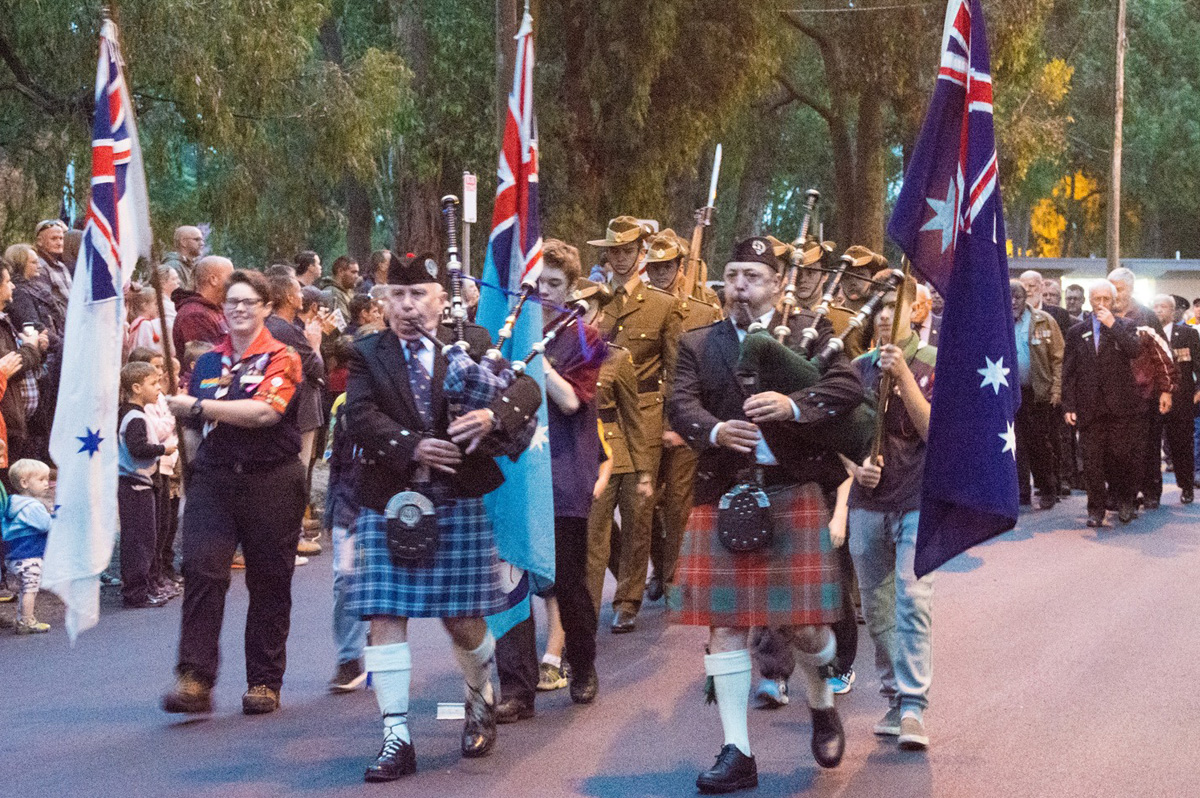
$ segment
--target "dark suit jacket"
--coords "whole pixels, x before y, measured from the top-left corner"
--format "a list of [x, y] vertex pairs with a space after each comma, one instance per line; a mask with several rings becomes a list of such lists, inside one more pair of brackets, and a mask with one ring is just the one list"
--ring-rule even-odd
[[1050, 305], [1043, 303], [1041, 309], [1053, 318], [1059, 327], [1061, 333], [1065, 334], [1069, 330], [1072, 325], [1071, 318], [1069, 313], [1064, 307]]
[[1181, 323], [1174, 323], [1172, 327], [1170, 345], [1178, 372], [1178, 379], [1172, 402], [1171, 415], [1181, 414], [1189, 418], [1194, 418], [1197, 414], [1193, 399], [1196, 389], [1197, 379], [1200, 375], [1200, 334], [1193, 328]]
[[[412, 457], [421, 438], [429, 436], [447, 439], [446, 430], [450, 421], [443, 391], [447, 361], [440, 351], [435, 352], [432, 379], [433, 430], [424, 431], [409, 382], [407, 362], [400, 340], [392, 330], [386, 329], [380, 333], [362, 338], [354, 344], [349, 357], [346, 409], [347, 426], [352, 440], [362, 448], [366, 462], [355, 498], [360, 505], [381, 512], [392, 495], [410, 487], [417, 464]], [[476, 450], [465, 457], [452, 477], [433, 470], [433, 479], [446, 479], [457, 497], [479, 497], [494, 490], [505, 481], [493, 457]], [[538, 402], [522, 402], [518, 408], [498, 397], [491, 407], [496, 416], [499, 428], [517, 429], [536, 413]], [[468, 323], [465, 336], [473, 357], [480, 357], [491, 345], [490, 336], [484, 328]], [[438, 329], [438, 337], [445, 342], [452, 340], [452, 332], [444, 325]]]
[[[695, 504], [710, 504], [736, 483], [737, 471], [754, 463], [753, 457], [710, 444], [711, 432], [718, 422], [747, 419], [742, 409], [746, 395], [736, 375], [741, 348], [733, 322], [726, 320], [685, 333], [681, 340], [675, 379], [667, 407], [672, 428], [700, 453], [695, 482]], [[863, 386], [844, 355], [839, 355], [815, 386], [790, 395], [800, 411], [799, 422], [769, 422], [761, 425], [762, 434], [777, 461], [799, 484], [815, 480], [826, 490], [835, 489], [847, 476], [838, 456], [830, 449], [817, 449], [799, 440], [802, 425], [816, 425], [849, 411], [863, 400]], [[810, 325], [814, 316], [807, 310], [791, 318], [792, 333], [786, 343], [795, 349], [802, 330]], [[823, 318], [817, 328], [821, 331], [813, 350], [818, 353], [833, 335], [831, 325]], [[780, 324], [777, 312], [768, 329]]]
[[1131, 365], [1141, 349], [1135, 322], [1117, 317], [1111, 329], [1101, 326], [1099, 352], [1095, 346], [1091, 319], [1072, 325], [1066, 336], [1063, 368], [1062, 411], [1077, 414], [1077, 425], [1082, 428], [1110, 416], [1132, 416], [1144, 412], [1146, 404], [1138, 392]]

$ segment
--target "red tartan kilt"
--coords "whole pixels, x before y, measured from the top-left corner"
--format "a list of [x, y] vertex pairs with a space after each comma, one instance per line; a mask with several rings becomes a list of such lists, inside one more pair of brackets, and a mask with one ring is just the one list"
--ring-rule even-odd
[[817, 484], [808, 484], [766, 488], [775, 522], [773, 545], [752, 553], [731, 553], [721, 545], [716, 534], [717, 504], [698, 506], [692, 509], [678, 562], [677, 577], [678, 590], [672, 591], [671, 620], [676, 624], [727, 627], [814, 625], [833, 623], [838, 617], [842, 600], [838, 570], [829, 535], [830, 511]]

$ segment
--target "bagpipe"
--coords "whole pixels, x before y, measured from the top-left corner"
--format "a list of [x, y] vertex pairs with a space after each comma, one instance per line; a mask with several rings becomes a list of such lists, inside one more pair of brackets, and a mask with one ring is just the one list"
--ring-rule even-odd
[[[865, 325], [879, 309], [888, 293], [896, 290], [906, 276], [899, 270], [892, 270], [883, 279], [871, 282], [873, 289], [872, 295], [852, 319], [846, 330], [829, 340], [815, 356], [810, 357], [805, 352], [793, 350], [768, 333], [766, 326], [760, 323], [752, 324], [742, 343], [737, 371], [739, 381], [749, 393], [772, 391], [788, 395], [814, 386], [844, 348], [846, 336]], [[831, 448], [856, 463], [861, 463], [871, 452], [876, 437], [877, 415], [874, 401], [865, 399], [850, 412], [816, 424], [802, 425], [801, 440], [810, 441], [814, 446]]]
[[[441, 350], [447, 361], [443, 390], [452, 420], [471, 411], [487, 408], [494, 410], [498, 399], [502, 410], [510, 411], [498, 415], [499, 425], [480, 446], [490, 456], [506, 455], [515, 461], [531, 442], [538, 426], [536, 412], [542, 401], [541, 390], [534, 378], [505, 366], [497, 351], [495, 358], [484, 357], [483, 362], [475, 361], [469, 353], [470, 346], [466, 339], [466, 311], [462, 296], [462, 270], [458, 255], [458, 225], [456, 212], [459, 202], [456, 196], [448, 195], [442, 199], [442, 212], [447, 240], [447, 268], [450, 278], [450, 323], [453, 341], [445, 343], [432, 332], [420, 327], [420, 332]], [[503, 421], [510, 418], [514, 419], [528, 415], [528, 421], [511, 430]], [[506, 323], [510, 335], [512, 327]]]
[[792, 245], [792, 261], [785, 284], [782, 311], [781, 323], [772, 331], [778, 341], [782, 343], [790, 333], [788, 320], [797, 303], [796, 290], [805, 246], [808, 241], [808, 233], [812, 217], [820, 198], [820, 193], [815, 189], [809, 189], [806, 193], [806, 204], [799, 235]]

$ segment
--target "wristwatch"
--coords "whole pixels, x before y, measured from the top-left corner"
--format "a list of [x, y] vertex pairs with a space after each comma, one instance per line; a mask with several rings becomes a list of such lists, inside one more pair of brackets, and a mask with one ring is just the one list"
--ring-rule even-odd
[[190, 409], [189, 413], [189, 417], [193, 419], [201, 419], [203, 416], [202, 399], [197, 399]]

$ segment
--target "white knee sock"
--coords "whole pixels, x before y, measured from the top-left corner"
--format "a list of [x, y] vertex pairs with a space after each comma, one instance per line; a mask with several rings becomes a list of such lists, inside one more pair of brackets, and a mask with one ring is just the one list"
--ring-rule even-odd
[[752, 663], [749, 650], [742, 650], [705, 655], [705, 673], [712, 678], [726, 744], [734, 744], [745, 756], [751, 756], [751, 751], [748, 736], [748, 705], [751, 686]]
[[452, 649], [463, 673], [468, 690], [468, 700], [471, 692], [480, 693], [487, 704], [494, 704], [494, 692], [491, 678], [494, 661], [495, 639], [489, 630], [480, 646], [473, 650], [466, 650], [453, 644]]
[[820, 650], [816, 652], [809, 652], [796, 648], [795, 651], [798, 669], [805, 678], [809, 707], [816, 709], [829, 709], [834, 707], [834, 695], [831, 687], [822, 673], [822, 667], [832, 662], [836, 654], [836, 640], [831, 630], [827, 626], [822, 628], [825, 641]]
[[385, 738], [393, 735], [405, 742], [411, 742], [407, 721], [411, 672], [411, 653], [407, 642], [376, 646], [365, 646], [364, 651], [365, 668], [371, 673], [374, 692], [384, 720]]

